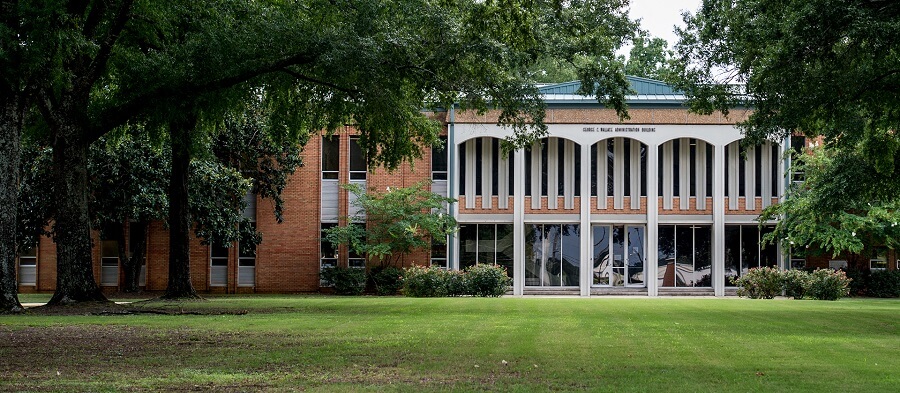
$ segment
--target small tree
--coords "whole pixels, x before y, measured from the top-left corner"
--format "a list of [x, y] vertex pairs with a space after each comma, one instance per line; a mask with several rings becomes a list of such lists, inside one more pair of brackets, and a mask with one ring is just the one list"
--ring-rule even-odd
[[407, 255], [415, 250], [429, 248], [433, 240], [442, 244], [448, 235], [454, 232], [457, 226], [456, 220], [446, 213], [446, 205], [455, 202], [455, 199], [440, 196], [428, 190], [429, 180], [406, 188], [388, 188], [384, 193], [372, 192], [367, 194], [362, 186], [355, 184], [346, 184], [342, 187], [355, 195], [356, 199], [352, 204], [358, 209], [355, 215], [346, 218], [351, 223], [365, 223], [365, 225], [350, 225], [334, 227], [326, 230], [326, 240], [336, 246], [347, 245], [355, 252], [379, 261], [382, 267], [394, 265], [401, 261]]

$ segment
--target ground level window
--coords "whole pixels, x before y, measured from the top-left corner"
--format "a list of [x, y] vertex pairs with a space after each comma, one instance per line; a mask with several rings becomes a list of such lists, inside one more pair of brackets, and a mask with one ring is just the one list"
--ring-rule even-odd
[[462, 224], [459, 231], [460, 241], [460, 270], [478, 264], [495, 264], [505, 267], [508, 275], [512, 277], [513, 269], [514, 241], [512, 224]]
[[209, 286], [227, 286], [228, 255], [230, 250], [226, 247], [221, 245], [212, 245], [210, 248], [210, 271]]
[[18, 260], [19, 265], [18, 276], [19, 285], [36, 285], [37, 276], [36, 264], [37, 266], [37, 252], [36, 248], [31, 248], [24, 251], [19, 255]]
[[597, 286], [626, 286], [641, 287], [645, 286], [644, 272], [645, 260], [645, 230], [642, 226], [604, 225], [593, 225], [592, 230], [592, 242], [593, 246], [592, 263], [592, 285]]
[[525, 224], [525, 285], [545, 287], [578, 286], [580, 274], [580, 226], [576, 224]]
[[431, 266], [436, 267], [443, 269], [448, 269], [447, 254], [447, 244], [446, 240], [443, 242], [439, 242], [432, 240], [432, 245], [430, 258]]
[[725, 268], [723, 273], [726, 286], [732, 286], [731, 278], [745, 275], [751, 268], [762, 267], [777, 267], [777, 247], [773, 244], [768, 244], [761, 246], [761, 238], [774, 230], [774, 226], [764, 226], [761, 231], [758, 225], [725, 225]]
[[118, 241], [112, 240], [101, 240], [101, 285], [106, 286], [117, 286], [118, 284], [119, 272]]
[[658, 286], [663, 287], [712, 287], [711, 227], [707, 225], [659, 225], [658, 254]]

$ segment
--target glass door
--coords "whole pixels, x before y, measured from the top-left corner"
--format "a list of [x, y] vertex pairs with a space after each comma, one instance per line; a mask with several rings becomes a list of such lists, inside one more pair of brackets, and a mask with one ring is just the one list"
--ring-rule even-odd
[[645, 251], [646, 247], [645, 230], [644, 226], [608, 225], [595, 225], [592, 229], [592, 237], [593, 249], [592, 253], [593, 281], [593, 286], [606, 286], [619, 287], [624, 286], [641, 287], [645, 286], [644, 271]]

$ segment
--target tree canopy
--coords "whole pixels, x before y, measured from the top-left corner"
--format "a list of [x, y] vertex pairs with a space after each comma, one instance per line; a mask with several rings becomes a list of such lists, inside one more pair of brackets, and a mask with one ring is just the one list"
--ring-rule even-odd
[[802, 246], [809, 245], [836, 253], [843, 251], [859, 252], [865, 242], [894, 246], [894, 219], [900, 200], [897, 181], [900, 144], [900, 3], [886, 0], [827, 0], [812, 2], [800, 0], [705, 0], [696, 14], [685, 14], [686, 28], [679, 30], [680, 40], [675, 47], [676, 86], [687, 93], [692, 109], [700, 113], [727, 112], [734, 107], [750, 107], [752, 111], [747, 119], [740, 123], [749, 144], [763, 139], [778, 140], [797, 134], [822, 139], [826, 150], [799, 157], [794, 169], [806, 172], [807, 178], [803, 185], [788, 191], [785, 202], [767, 209], [762, 219], [780, 218], [776, 238]]

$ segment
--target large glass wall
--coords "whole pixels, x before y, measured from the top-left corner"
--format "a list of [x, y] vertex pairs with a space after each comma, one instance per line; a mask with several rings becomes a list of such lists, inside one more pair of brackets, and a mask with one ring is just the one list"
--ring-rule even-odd
[[580, 257], [580, 226], [576, 224], [525, 224], [525, 231], [525, 285], [535, 287], [579, 286]]
[[462, 224], [459, 229], [460, 247], [460, 269], [479, 264], [495, 264], [505, 267], [509, 276], [513, 274], [514, 241], [512, 224]]
[[764, 226], [761, 231], [758, 225], [725, 225], [725, 265], [724, 274], [726, 286], [732, 286], [730, 278], [744, 275], [752, 268], [765, 266], [772, 267], [777, 267], [777, 247], [773, 244], [768, 244], [762, 247], [760, 245], [761, 238], [774, 230], [774, 226]]
[[645, 244], [645, 229], [641, 226], [621, 226], [595, 225], [592, 230], [593, 256], [593, 286], [644, 286]]
[[711, 264], [711, 227], [707, 225], [660, 225], [658, 232], [658, 285], [662, 287], [712, 287]]

